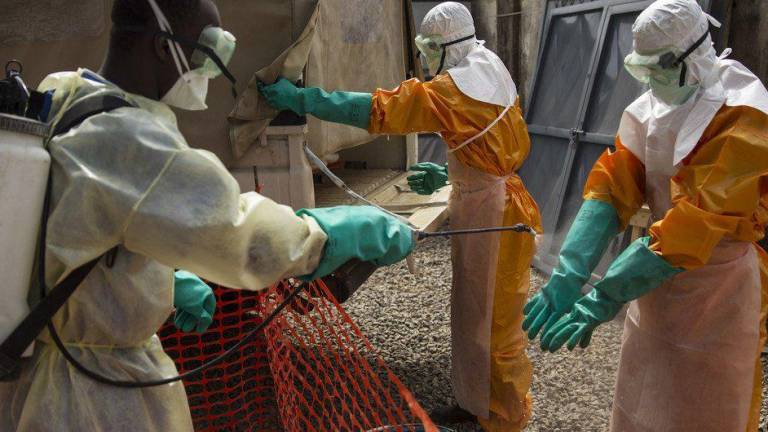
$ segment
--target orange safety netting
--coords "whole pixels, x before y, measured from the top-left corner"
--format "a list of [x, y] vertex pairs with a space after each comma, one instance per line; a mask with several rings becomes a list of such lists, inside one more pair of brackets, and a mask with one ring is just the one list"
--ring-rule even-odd
[[[437, 432], [436, 428], [412, 395], [395, 376], [321, 281], [312, 284], [271, 322], [260, 337], [243, 347], [237, 355], [206, 372], [198, 379], [185, 381], [196, 431], [316, 431]], [[204, 336], [178, 333], [171, 325], [160, 331], [164, 346], [182, 372], [193, 368], [225, 351], [274, 310], [295, 288], [287, 282], [283, 282], [260, 294], [216, 288], [218, 303], [214, 323]]]
[[[234, 355], [225, 361], [197, 376], [184, 382], [196, 432], [241, 431], [280, 431], [279, 418], [265, 337], [261, 336], [246, 344]], [[166, 352], [175, 362], [180, 373], [194, 369], [220, 355], [235, 344], [261, 322], [260, 294], [215, 287], [217, 306], [214, 321], [204, 335], [182, 333], [176, 329], [171, 320], [158, 332]]]

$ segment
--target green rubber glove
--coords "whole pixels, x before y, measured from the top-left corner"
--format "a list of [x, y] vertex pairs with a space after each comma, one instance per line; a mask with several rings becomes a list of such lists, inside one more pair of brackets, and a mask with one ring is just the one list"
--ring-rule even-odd
[[300, 88], [282, 77], [275, 84], [267, 85], [258, 82], [258, 87], [260, 92], [271, 106], [279, 111], [290, 110], [299, 115], [311, 114], [321, 120], [349, 125], [363, 129], [368, 129], [372, 105], [372, 95], [368, 93], [347, 92], [339, 91], [328, 93], [319, 88]]
[[176, 311], [174, 321], [175, 326], [180, 330], [187, 333], [191, 332], [202, 333], [206, 331], [213, 321], [213, 317], [216, 306], [216, 299], [212, 289], [194, 274], [180, 270], [175, 273], [174, 304]]
[[570, 311], [576, 301], [582, 297], [581, 289], [589, 280], [592, 273], [612, 240], [619, 233], [619, 221], [617, 213], [613, 206], [601, 201], [589, 200], [584, 202], [571, 227], [561, 248], [558, 265], [554, 270], [550, 279], [540, 292], [535, 295], [526, 305], [524, 309], [525, 319], [523, 323], [523, 329], [528, 332], [529, 339], [534, 340], [542, 329], [545, 333], [561, 318]]
[[301, 209], [296, 214], [300, 216], [306, 215], [315, 219], [328, 237], [319, 266], [313, 274], [300, 278], [307, 281], [317, 279], [328, 275], [347, 262], [353, 259], [371, 262], [379, 266], [390, 265], [402, 260], [412, 252], [415, 242], [412, 229], [397, 219], [372, 206], [340, 206], [336, 207], [315, 209]]
[[683, 271], [670, 265], [661, 257], [649, 249], [650, 237], [645, 237], [634, 242], [613, 262], [603, 279], [595, 285], [595, 289], [576, 303], [571, 312], [560, 320], [542, 337], [541, 346], [543, 350], [554, 352], [567, 343], [567, 348], [572, 351], [577, 344], [584, 348], [589, 345], [593, 331], [600, 324], [611, 321], [627, 302], [639, 298], [659, 286], [665, 281]]
[[448, 180], [448, 170], [447, 165], [443, 166], [429, 162], [425, 162], [414, 165], [408, 169], [417, 172], [407, 178], [409, 186], [413, 191], [421, 195], [430, 195], [446, 185]]

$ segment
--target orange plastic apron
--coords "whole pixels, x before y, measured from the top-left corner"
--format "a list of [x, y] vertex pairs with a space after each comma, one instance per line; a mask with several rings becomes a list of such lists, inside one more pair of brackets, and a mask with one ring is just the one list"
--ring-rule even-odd
[[[490, 386], [490, 346], [494, 297], [500, 240], [500, 233], [452, 237], [453, 284], [451, 306], [452, 362], [452, 380], [454, 393], [460, 406], [478, 417], [489, 418]], [[503, 224], [506, 196], [505, 177], [498, 177], [466, 166], [448, 154], [449, 174], [453, 189], [449, 206], [451, 229], [481, 228], [499, 226]]]
[[[611, 432], [653, 432], [678, 431], [715, 432], [740, 432], [745, 430], [749, 417], [755, 368], [755, 354], [758, 348], [761, 299], [761, 287], [757, 253], [752, 244], [725, 240], [716, 247], [708, 264], [701, 268], [682, 273], [631, 304], [625, 322], [622, 350], [611, 422]], [[669, 177], [651, 176], [646, 183], [647, 195], [656, 197], [669, 196]], [[672, 204], [667, 200], [650, 200], [654, 216], [663, 215]]]

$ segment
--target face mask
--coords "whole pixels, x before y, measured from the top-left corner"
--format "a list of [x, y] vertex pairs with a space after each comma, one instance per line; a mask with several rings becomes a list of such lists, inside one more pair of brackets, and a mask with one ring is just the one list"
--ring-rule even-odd
[[208, 108], [206, 101], [209, 83], [209, 78], [201, 74], [196, 69], [185, 73], [179, 78], [171, 89], [162, 97], [161, 102], [181, 109], [193, 111], [200, 111]]
[[[236, 40], [232, 34], [218, 27], [208, 27], [204, 29], [197, 42], [173, 34], [169, 23], [163, 13], [154, 0], [148, 0], [158, 22], [159, 31], [133, 26], [118, 26], [115, 30], [150, 34], [163, 37], [167, 40], [170, 52], [180, 76], [172, 88], [162, 97], [161, 101], [169, 105], [186, 110], [205, 110], [207, 106], [205, 102], [208, 90], [208, 81], [223, 74], [232, 84], [233, 97], [237, 96], [235, 86], [236, 80], [226, 67], [235, 52]], [[183, 45], [194, 49], [189, 63], [181, 47]]]
[[669, 105], [674, 106], [683, 105], [697, 90], [700, 85], [687, 85], [685, 84], [681, 86], [678, 78], [681, 72], [679, 67], [674, 69], [659, 71], [652, 73], [649, 77], [649, 84], [652, 94], [657, 98]]
[[[169, 105], [182, 109], [195, 111], [207, 109], [206, 100], [210, 79], [214, 79], [226, 72], [230, 75], [226, 68], [235, 50], [235, 40], [234, 36], [218, 27], [208, 27], [202, 33], [191, 58], [191, 65], [193, 69], [182, 74], [171, 89], [164, 95], [161, 101]], [[236, 95], [233, 85], [233, 93]]]
[[441, 48], [442, 42], [442, 38], [436, 35], [430, 36], [423, 36], [419, 34], [416, 37], [415, 42], [420, 52], [426, 59], [430, 75], [434, 76], [438, 74], [439, 72], [443, 49]]

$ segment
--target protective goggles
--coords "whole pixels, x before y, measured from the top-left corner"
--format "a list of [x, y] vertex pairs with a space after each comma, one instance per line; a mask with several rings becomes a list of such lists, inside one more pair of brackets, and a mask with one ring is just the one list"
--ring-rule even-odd
[[449, 42], [444, 42], [441, 36], [437, 35], [432, 35], [424, 36], [420, 34], [416, 36], [415, 41], [417, 47], [425, 56], [428, 60], [432, 59], [436, 60], [439, 55], [440, 59], [439, 66], [435, 74], [435, 75], [439, 74], [442, 70], [444, 66], [447, 53], [447, 47], [475, 38], [475, 34]]
[[219, 27], [205, 27], [197, 42], [162, 30], [154, 30], [136, 26], [118, 26], [116, 30], [159, 36], [182, 46], [193, 49], [193, 53], [190, 59], [189, 66], [190, 70], [211, 79], [224, 75], [231, 82], [233, 96], [238, 97], [235, 87], [236, 79], [227, 67], [235, 52], [236, 42], [235, 36]]
[[626, 69], [634, 78], [647, 85], [652, 79], [664, 84], [671, 84], [676, 77], [680, 87], [684, 86], [687, 72], [687, 66], [684, 60], [703, 43], [710, 34], [707, 32], [684, 52], [680, 54], [671, 49], [662, 49], [657, 54], [643, 55], [634, 51], [627, 56], [624, 63]]

